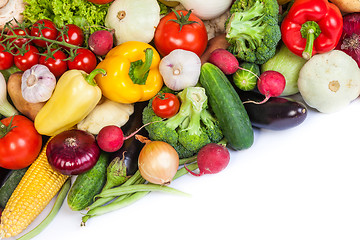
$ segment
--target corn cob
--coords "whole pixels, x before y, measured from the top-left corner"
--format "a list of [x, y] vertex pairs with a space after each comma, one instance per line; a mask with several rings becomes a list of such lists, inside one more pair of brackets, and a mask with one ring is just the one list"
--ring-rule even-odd
[[15, 236], [17, 235], [27, 228], [30, 224], [44, 209], [58, 192], [68, 177], [53, 170], [49, 164], [46, 155], [46, 145], [42, 150], [37, 159], [31, 165], [14, 191], [6, 205], [1, 217], [0, 230], [0, 239]]

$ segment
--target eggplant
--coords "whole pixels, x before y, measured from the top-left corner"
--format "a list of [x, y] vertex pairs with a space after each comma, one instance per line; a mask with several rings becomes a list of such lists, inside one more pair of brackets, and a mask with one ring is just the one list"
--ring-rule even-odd
[[[244, 106], [247, 112], [251, 122], [254, 127], [272, 130], [284, 130], [295, 127], [299, 125], [306, 119], [308, 110], [305, 105], [301, 102], [285, 97], [271, 97], [268, 101], [262, 104], [244, 103]], [[242, 91], [237, 89], [238, 94], [243, 102], [248, 101], [252, 101], [259, 102], [263, 100], [264, 96], [258, 92], [252, 91]]]
[[[129, 138], [129, 139], [125, 140], [123, 146], [117, 151], [111, 154], [111, 159], [118, 157], [122, 160], [124, 157], [124, 161], [126, 168], [127, 176], [133, 175], [138, 169], [138, 157], [142, 148], [145, 145], [133, 137]], [[121, 128], [123, 132], [124, 136], [128, 136], [143, 126], [142, 119], [142, 113], [144, 108], [148, 105], [148, 101], [144, 102], [138, 102], [134, 104], [134, 113], [130, 117], [126, 124], [123, 126]], [[147, 137], [149, 136], [145, 128], [142, 128], [137, 134]]]

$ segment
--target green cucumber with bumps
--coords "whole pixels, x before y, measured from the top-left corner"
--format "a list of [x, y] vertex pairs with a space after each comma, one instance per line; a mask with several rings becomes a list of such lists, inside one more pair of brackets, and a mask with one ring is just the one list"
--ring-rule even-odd
[[109, 154], [105, 152], [102, 152], [95, 166], [88, 171], [84, 173], [78, 175], [69, 192], [67, 198], [68, 206], [74, 211], [78, 211], [83, 210], [90, 205], [93, 201], [95, 195], [99, 193], [105, 184], [106, 180], [107, 168], [109, 161]]
[[216, 66], [210, 63], [206, 63], [201, 66], [200, 83], [205, 89], [209, 103], [215, 115], [218, 120], [223, 133], [231, 148], [235, 150], [240, 150], [249, 148], [252, 146], [254, 139], [254, 132], [248, 115], [238, 94], [224, 73]]

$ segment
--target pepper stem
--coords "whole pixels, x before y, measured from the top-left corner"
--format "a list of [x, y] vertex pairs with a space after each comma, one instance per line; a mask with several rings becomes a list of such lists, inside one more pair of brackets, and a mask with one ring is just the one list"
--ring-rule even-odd
[[306, 38], [306, 45], [302, 55], [304, 59], [309, 60], [312, 56], [314, 42], [316, 38], [320, 35], [321, 31], [320, 27], [319, 26], [316, 22], [312, 21], [306, 21], [302, 26], [300, 31], [303, 38]]
[[97, 74], [102, 74], [103, 76], [106, 75], [106, 71], [104, 69], [100, 69], [101, 68], [97, 69], [94, 69], [90, 74], [86, 75], [84, 73], [84, 77], [85, 79], [90, 85], [95, 86], [96, 86], [96, 81], [95, 83], [94, 79]]
[[153, 50], [150, 48], [148, 48], [144, 50], [145, 54], [145, 61], [139, 60], [131, 63], [129, 74], [130, 77], [135, 84], [139, 84], [143, 85], [147, 82], [146, 81], [150, 68], [152, 64], [153, 54]]

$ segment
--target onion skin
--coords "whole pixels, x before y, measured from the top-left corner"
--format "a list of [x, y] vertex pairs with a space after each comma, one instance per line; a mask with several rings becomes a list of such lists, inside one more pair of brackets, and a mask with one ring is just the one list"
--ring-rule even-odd
[[169, 144], [165, 142], [159, 141], [147, 141], [146, 145], [142, 149], [139, 155], [138, 164], [139, 169], [141, 174], [144, 179], [152, 183], [157, 184], [166, 185], [170, 184], [178, 169], [179, 165], [179, 158], [178, 154], [174, 148]]
[[348, 14], [343, 17], [343, 30], [342, 35], [335, 49], [340, 50], [344, 52], [353, 58], [357, 63], [360, 68], [360, 13], [356, 12], [357, 13], [352, 13]]
[[47, 146], [46, 152], [49, 163], [53, 169], [65, 175], [77, 175], [85, 172], [91, 169], [96, 163], [99, 158], [100, 154], [100, 149], [97, 144], [94, 136], [86, 131], [76, 129], [72, 129], [60, 133], [53, 137], [49, 142]]

